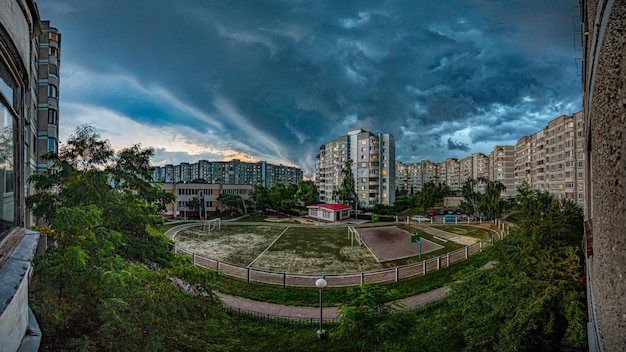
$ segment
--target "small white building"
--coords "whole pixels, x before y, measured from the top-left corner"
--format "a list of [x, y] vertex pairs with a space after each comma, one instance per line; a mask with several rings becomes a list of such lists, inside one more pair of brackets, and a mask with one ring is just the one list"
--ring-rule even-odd
[[314, 204], [308, 206], [308, 216], [312, 218], [322, 220], [334, 222], [344, 220], [350, 218], [350, 211], [352, 207], [340, 204]]

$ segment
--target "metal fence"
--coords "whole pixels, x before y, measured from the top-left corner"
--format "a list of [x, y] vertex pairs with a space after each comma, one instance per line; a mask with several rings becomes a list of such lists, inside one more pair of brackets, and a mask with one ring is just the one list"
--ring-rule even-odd
[[402, 279], [420, 275], [425, 275], [429, 272], [448, 267], [453, 263], [467, 259], [471, 255], [478, 252], [491, 245], [491, 241], [481, 241], [476, 243], [435, 258], [431, 258], [420, 262], [391, 268], [362, 272], [334, 274], [305, 274], [281, 272], [258, 268], [248, 267], [243, 267], [204, 257], [173, 245], [173, 251], [178, 254], [191, 255], [194, 265], [201, 267], [218, 271], [218, 273], [244, 279], [250, 281], [286, 286], [314, 287], [317, 279], [321, 277], [325, 278], [330, 286], [338, 287], [359, 286], [366, 281], [372, 283], [397, 282]]

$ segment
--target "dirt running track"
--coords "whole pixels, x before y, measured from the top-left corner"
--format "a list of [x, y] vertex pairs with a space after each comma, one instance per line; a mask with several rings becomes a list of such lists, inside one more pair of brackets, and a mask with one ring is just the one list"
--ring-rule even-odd
[[[418, 243], [411, 243], [410, 240], [411, 233], [393, 226], [388, 227], [366, 228], [359, 228], [358, 230], [362, 239], [379, 262], [395, 260], [418, 255]], [[422, 238], [422, 254], [434, 251], [444, 247]]]

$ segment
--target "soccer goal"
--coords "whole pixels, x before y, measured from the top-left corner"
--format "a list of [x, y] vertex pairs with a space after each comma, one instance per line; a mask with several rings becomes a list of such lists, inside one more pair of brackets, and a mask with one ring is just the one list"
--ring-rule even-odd
[[213, 219], [204, 221], [203, 232], [205, 231], [209, 234], [216, 229], [221, 229], [221, 220], [220, 218], [217, 218]]
[[348, 229], [348, 231], [349, 237], [351, 241], [351, 245], [354, 245], [354, 241], [356, 240], [357, 244], [362, 245], [363, 245], [359, 232], [353, 226], [349, 226]]

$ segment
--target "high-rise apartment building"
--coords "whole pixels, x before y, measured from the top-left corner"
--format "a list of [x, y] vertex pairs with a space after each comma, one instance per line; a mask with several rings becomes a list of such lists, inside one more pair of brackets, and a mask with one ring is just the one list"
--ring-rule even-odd
[[515, 166], [515, 186], [526, 182], [532, 187], [550, 193], [558, 199], [567, 199], [582, 205], [584, 201], [584, 187], [585, 173], [584, 169], [583, 138], [584, 123], [582, 111], [570, 115], [562, 115], [549, 122], [545, 128], [530, 136], [526, 136], [519, 139], [516, 145]]
[[331, 203], [338, 202], [337, 192], [341, 185], [344, 176], [342, 171], [348, 159], [352, 160], [352, 172], [355, 180], [355, 191], [359, 200], [359, 207], [370, 207], [378, 204], [387, 205], [392, 205], [395, 200], [396, 177], [395, 148], [395, 140], [392, 134], [386, 133], [374, 133], [358, 129], [347, 132], [348, 134], [320, 146], [320, 152], [316, 158], [316, 177], [315, 182], [322, 202]]
[[32, 164], [37, 166], [35, 172], [43, 172], [47, 171], [50, 165], [40, 159], [40, 156], [49, 151], [58, 152], [59, 116], [60, 57], [61, 35], [57, 29], [50, 26], [50, 21], [41, 21], [42, 32], [38, 37], [37, 49], [38, 57], [36, 61], [37, 65], [37, 103], [36, 107], [37, 115], [36, 131], [37, 149], [37, 162]]
[[265, 187], [269, 187], [278, 182], [282, 182], [285, 184], [297, 184], [303, 180], [303, 174], [301, 169], [294, 167], [270, 164], [264, 161], [254, 162], [242, 162], [236, 158], [230, 161], [224, 161], [210, 162], [206, 160], [201, 160], [196, 163], [188, 163], [184, 162], [178, 165], [173, 165], [169, 164], [159, 167], [155, 167], [152, 174], [153, 181], [167, 183], [192, 182], [196, 182], [200, 181], [210, 183], [241, 185], [245, 184], [252, 185], [261, 185]]
[[515, 164], [516, 160], [515, 153], [515, 146], [507, 145], [502, 145], [500, 146], [495, 146], [490, 154], [489, 159], [490, 165], [489, 169], [490, 173], [489, 179], [493, 181], [498, 181], [504, 185], [505, 189], [502, 196], [509, 198], [514, 197], [515, 193]]

